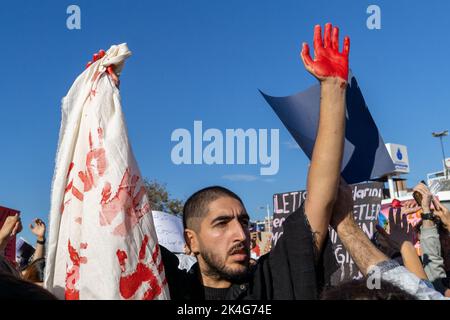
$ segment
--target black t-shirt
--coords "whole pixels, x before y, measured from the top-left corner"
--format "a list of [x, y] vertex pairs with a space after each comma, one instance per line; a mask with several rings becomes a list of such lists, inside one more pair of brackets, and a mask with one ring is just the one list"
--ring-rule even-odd
[[302, 205], [299, 209], [290, 215], [283, 223], [283, 235], [279, 238], [275, 247], [267, 254], [259, 258], [258, 262], [250, 271], [247, 279], [241, 283], [235, 283], [227, 290], [222, 290], [220, 294], [202, 286], [200, 282], [198, 263], [188, 271], [178, 269], [178, 258], [172, 253], [161, 246], [162, 257], [171, 298], [175, 300], [201, 300], [221, 298], [228, 300], [270, 300], [317, 299], [324, 286], [329, 284], [331, 275], [338, 269], [329, 237], [319, 257], [314, 248], [312, 233]]
[[230, 288], [216, 288], [204, 287], [204, 290], [205, 300], [225, 300], [227, 296], [229, 289]]

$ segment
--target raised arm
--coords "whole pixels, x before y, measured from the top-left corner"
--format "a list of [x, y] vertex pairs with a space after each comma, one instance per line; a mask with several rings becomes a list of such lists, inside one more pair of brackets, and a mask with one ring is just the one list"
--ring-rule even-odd
[[401, 253], [404, 266], [422, 280], [429, 280], [425, 272], [420, 259], [416, 252], [414, 245], [413, 227], [407, 222], [407, 215], [403, 213], [401, 208], [397, 208], [394, 215], [394, 208], [389, 209], [389, 235], [381, 228], [377, 228], [380, 233]]
[[46, 227], [44, 222], [40, 219], [35, 219], [34, 221], [34, 225], [30, 223], [30, 229], [32, 233], [36, 236], [36, 248], [33, 257], [32, 261], [34, 261], [38, 259], [43, 258], [45, 254], [45, 235]]
[[389, 260], [387, 256], [377, 249], [362, 230], [357, 224], [354, 219], [353, 212], [353, 201], [352, 192], [349, 186], [344, 181], [343, 180], [339, 186], [339, 190], [337, 200], [333, 209], [333, 215], [331, 221], [331, 225], [336, 231], [340, 239], [363, 275], [367, 275], [369, 268], [378, 264]]
[[[421, 279], [411, 272], [394, 261], [390, 260], [379, 250], [372, 243], [364, 232], [359, 227], [354, 220], [353, 213], [353, 201], [351, 189], [343, 181], [339, 187], [338, 199], [335, 204], [331, 221], [332, 227], [336, 230], [341, 241], [364, 276], [374, 277], [381, 276], [382, 279], [391, 283], [399, 287], [420, 299], [443, 299], [444, 297], [438, 292], [431, 288]], [[378, 276], [376, 270], [379, 270]]]
[[450, 213], [449, 209], [440, 203], [440, 201], [435, 197], [433, 197], [432, 202], [435, 209], [434, 211], [434, 215], [438, 217], [443, 226], [449, 233], [450, 235]]
[[438, 228], [434, 220], [433, 216], [430, 216], [433, 201], [434, 207], [434, 212], [437, 212], [436, 208], [439, 208], [438, 200], [434, 201], [433, 200], [433, 196], [427, 186], [420, 182], [418, 185], [414, 187], [414, 192], [419, 192], [421, 200], [420, 204], [423, 210], [422, 221], [420, 232], [420, 243], [422, 251], [422, 258], [424, 269], [428, 278], [433, 284], [436, 289], [442, 293], [445, 293], [447, 289], [443, 284], [442, 279], [446, 278], [444, 262], [441, 251], [441, 246]]
[[[387, 256], [374, 246], [367, 236], [359, 227], [354, 220], [353, 215], [353, 201], [351, 191], [349, 187], [344, 183], [340, 184], [338, 198], [335, 205], [333, 217], [331, 221], [331, 225], [337, 232], [340, 239], [362, 273], [366, 276], [370, 267], [389, 260]], [[404, 219], [400, 219], [401, 209], [397, 209], [396, 219], [394, 219], [393, 209], [391, 209], [389, 215], [390, 235], [386, 234], [383, 230], [379, 229], [379, 232], [389, 241], [390, 245], [400, 251], [406, 268], [421, 279], [428, 280], [424, 271], [419, 258], [416, 253], [413, 245], [410, 240], [412, 236], [412, 230], [406, 220], [405, 214]]]
[[310, 56], [308, 44], [304, 43], [301, 56], [306, 69], [319, 80], [321, 87], [320, 117], [317, 135], [307, 179], [307, 187], [308, 193], [305, 205], [305, 212], [315, 236], [316, 247], [320, 252], [325, 241], [334, 203], [337, 195], [337, 189], [339, 184], [345, 133], [345, 100], [348, 76], [348, 61], [350, 42], [349, 38], [345, 36], [343, 52], [339, 52], [339, 29], [326, 23], [323, 41], [321, 27], [317, 25], [314, 31], [314, 46], [315, 56], [314, 61]]
[[18, 214], [15, 214], [17, 215], [7, 217], [3, 225], [0, 229], [0, 255], [4, 255], [4, 251], [10, 239], [15, 235], [21, 232], [22, 228], [21, 220]]

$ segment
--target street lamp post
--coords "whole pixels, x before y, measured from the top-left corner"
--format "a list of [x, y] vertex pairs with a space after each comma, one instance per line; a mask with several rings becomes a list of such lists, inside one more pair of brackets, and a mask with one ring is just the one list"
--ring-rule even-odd
[[445, 154], [444, 149], [443, 142], [442, 138], [445, 136], [448, 136], [448, 130], [444, 130], [446, 131], [438, 132], [434, 132], [432, 133], [433, 137], [436, 137], [440, 139], [441, 146], [443, 158], [443, 161], [444, 167], [446, 181], [448, 178], [448, 173], [447, 166], [445, 160]]
[[268, 232], [271, 232], [272, 231], [272, 227], [270, 221], [270, 211], [269, 204], [268, 204], [265, 206], [267, 207], [261, 206], [258, 208], [262, 210], [265, 209], [267, 210], [267, 218], [268, 228]]

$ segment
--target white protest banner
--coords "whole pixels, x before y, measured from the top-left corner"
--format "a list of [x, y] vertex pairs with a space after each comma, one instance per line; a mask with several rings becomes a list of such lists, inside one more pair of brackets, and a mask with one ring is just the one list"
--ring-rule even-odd
[[132, 152], [122, 111], [120, 92], [106, 72], [109, 66], [114, 65], [116, 73], [120, 75], [125, 59], [132, 55], [125, 43], [112, 47], [77, 78], [62, 102], [62, 119], [52, 189], [47, 262], [44, 286], [59, 298], [74, 299], [167, 299], [169, 295], [149, 202], [138, 166]]

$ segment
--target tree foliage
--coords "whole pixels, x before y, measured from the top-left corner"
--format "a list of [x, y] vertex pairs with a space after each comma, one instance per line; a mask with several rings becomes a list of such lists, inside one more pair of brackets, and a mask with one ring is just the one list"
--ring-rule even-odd
[[183, 207], [184, 205], [184, 201], [177, 199], [171, 198], [169, 193], [167, 190], [166, 184], [162, 184], [155, 180], [149, 181], [145, 179], [145, 186], [149, 200], [152, 206], [152, 210], [161, 211], [173, 214], [180, 215], [182, 214]]

